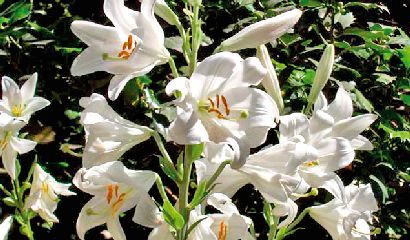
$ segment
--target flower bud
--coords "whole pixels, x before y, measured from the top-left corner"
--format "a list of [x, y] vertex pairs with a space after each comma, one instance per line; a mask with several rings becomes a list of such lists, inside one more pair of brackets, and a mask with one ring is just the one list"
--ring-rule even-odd
[[221, 43], [221, 44], [216, 51], [236, 51], [242, 49], [251, 48], [255, 48], [260, 45], [265, 44], [274, 40], [280, 37], [296, 24], [302, 14], [302, 11], [295, 9], [290, 11], [283, 13], [275, 17], [260, 21], [247, 27], [243, 29], [235, 35]]
[[317, 68], [315, 77], [314, 79], [312, 88], [309, 95], [308, 101], [308, 105], [307, 109], [310, 110], [311, 107], [315, 102], [321, 90], [323, 89], [327, 82], [331, 74], [333, 68], [335, 51], [333, 45], [329, 44], [324, 51], [324, 52], [320, 60]]
[[284, 106], [283, 99], [282, 99], [280, 87], [276, 72], [271, 60], [269, 53], [265, 45], [260, 45], [257, 49], [257, 56], [261, 62], [263, 66], [267, 69], [268, 72], [264, 78], [263, 77], [262, 84], [263, 86], [269, 95], [272, 97], [276, 104], [280, 112], [283, 110]]
[[155, 6], [154, 11], [156, 15], [157, 15], [168, 23], [168, 24], [176, 26], [180, 26], [181, 24], [178, 17], [173, 11], [167, 4], [164, 0], [157, 0]]

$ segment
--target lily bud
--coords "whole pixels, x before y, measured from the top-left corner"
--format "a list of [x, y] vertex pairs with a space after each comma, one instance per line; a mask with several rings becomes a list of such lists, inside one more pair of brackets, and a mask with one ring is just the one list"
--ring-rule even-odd
[[257, 49], [257, 56], [262, 64], [267, 70], [268, 74], [267, 72], [266, 76], [263, 78], [262, 83], [263, 86], [267, 92], [273, 99], [275, 101], [278, 108], [280, 112], [283, 110], [284, 106], [283, 99], [282, 99], [280, 87], [276, 72], [271, 60], [269, 53], [265, 45], [260, 45]]
[[265, 44], [274, 40], [280, 37], [296, 24], [302, 14], [302, 11], [295, 9], [290, 11], [283, 13], [275, 17], [260, 21], [245, 28], [230, 38], [221, 43], [221, 44], [216, 51], [235, 51], [248, 48], [255, 48], [260, 45]]
[[321, 90], [323, 89], [327, 82], [331, 74], [333, 68], [335, 51], [333, 45], [329, 44], [324, 51], [324, 52], [319, 62], [311, 91], [310, 92], [308, 100], [308, 105], [307, 109], [309, 110], [311, 107], [315, 102], [318, 97]]
[[168, 24], [176, 26], [180, 26], [181, 24], [178, 17], [173, 11], [167, 4], [164, 0], [157, 0], [155, 4], [155, 6], [154, 10], [155, 14], [167, 22]]

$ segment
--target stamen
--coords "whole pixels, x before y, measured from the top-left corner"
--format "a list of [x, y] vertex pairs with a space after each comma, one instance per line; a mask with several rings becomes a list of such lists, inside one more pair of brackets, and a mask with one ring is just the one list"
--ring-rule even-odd
[[216, 101], [217, 105], [216, 103], [217, 107], [218, 108], [219, 108], [220, 102], [220, 96], [218, 95], [216, 95]]
[[16, 105], [12, 107], [11, 111], [14, 117], [21, 117], [23, 109], [23, 108], [21, 104], [17, 105]]
[[124, 50], [122, 51], [118, 54], [118, 57], [125, 59], [128, 59], [130, 55], [130, 53]]
[[128, 35], [128, 41], [127, 42], [128, 46], [128, 50], [131, 50], [132, 48], [133, 38], [132, 40], [132, 35], [130, 35], [132, 34]]
[[209, 113], [213, 112], [217, 113], [217, 117], [220, 119], [224, 119], [225, 118], [221, 112], [217, 109], [213, 108], [215, 109], [209, 109], [208, 111]]
[[122, 193], [118, 198], [116, 202], [111, 206], [112, 211], [112, 215], [113, 215], [120, 209], [124, 202], [126, 193]]
[[133, 49], [133, 43], [136, 43], [135, 44], [136, 47], [137, 43], [135, 40], [135, 42], [133, 41], [133, 37], [130, 33], [130, 35], [128, 35], [127, 41], [123, 42], [122, 46], [122, 50], [117, 54], [117, 57], [111, 56], [110, 57], [108, 53], [103, 53], [102, 57], [104, 61], [105, 60], [112, 60], [110, 61], [119, 60], [127, 60], [131, 55], [135, 49], [135, 47]]
[[47, 183], [43, 182], [42, 181], [42, 185], [41, 189], [44, 193], [48, 193], [49, 187]]
[[228, 227], [225, 223], [224, 221], [221, 221], [219, 225], [218, 240], [226, 240], [227, 236], [227, 227]]
[[106, 199], [108, 204], [110, 204], [113, 196], [113, 189], [114, 185], [113, 184], [109, 184], [107, 187], [107, 192]]
[[115, 185], [115, 196], [118, 197], [118, 193], [119, 187], [118, 185]]
[[319, 165], [319, 161], [317, 160], [313, 160], [315, 161], [309, 161], [304, 163], [305, 166], [310, 167], [314, 167]]
[[208, 101], [209, 101], [211, 105], [211, 109], [214, 109], [215, 107], [215, 105], [213, 101], [210, 97], [208, 97]]
[[226, 99], [225, 96], [221, 95], [223, 105], [224, 105], [226, 115], [229, 115], [230, 113], [230, 109], [229, 107]]

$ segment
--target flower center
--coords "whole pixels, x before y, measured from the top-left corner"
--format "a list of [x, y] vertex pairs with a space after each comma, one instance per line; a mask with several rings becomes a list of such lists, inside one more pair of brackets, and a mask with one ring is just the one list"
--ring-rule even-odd
[[42, 183], [41, 189], [44, 193], [48, 193], [49, 187], [49, 185], [47, 183], [43, 182]]
[[109, 184], [107, 187], [106, 199], [108, 204], [110, 205], [111, 212], [111, 216], [114, 216], [123, 205], [125, 200], [126, 195], [129, 193], [129, 192], [130, 191], [121, 193], [119, 190], [121, 188], [116, 184]]
[[11, 110], [11, 114], [12, 113], [14, 117], [21, 117], [23, 110], [23, 105], [21, 104], [17, 105], [14, 105]]
[[312, 161], [304, 162], [303, 165], [307, 167], [314, 167], [319, 165], [319, 160], [314, 160]]
[[219, 225], [219, 227], [218, 240], [226, 240], [227, 238], [227, 231], [228, 225], [223, 221], [221, 221]]
[[[215, 100], [215, 101], [210, 97], [208, 97], [208, 101], [210, 105], [208, 111], [208, 113], [214, 113], [218, 119], [227, 119], [231, 111], [229, 105], [225, 96], [221, 95], [216, 95]], [[223, 105], [223, 109], [222, 107]]]
[[109, 55], [108, 53], [104, 53], [102, 57], [103, 57], [103, 60], [127, 60], [131, 55], [135, 49], [136, 45], [137, 45], [137, 41], [134, 40], [132, 35], [130, 34], [128, 37], [127, 41], [123, 42], [122, 46], [122, 50], [114, 57]]

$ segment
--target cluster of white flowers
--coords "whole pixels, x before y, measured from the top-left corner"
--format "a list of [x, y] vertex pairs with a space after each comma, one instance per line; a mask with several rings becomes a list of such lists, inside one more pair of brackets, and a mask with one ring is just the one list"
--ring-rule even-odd
[[[370, 239], [370, 228], [371, 212], [378, 210], [370, 185], [351, 185], [346, 187], [335, 172], [351, 164], [355, 156], [355, 150], [372, 150], [372, 143], [361, 134], [377, 117], [372, 114], [352, 116], [353, 110], [352, 101], [348, 92], [340, 87], [333, 102], [329, 104], [321, 91], [328, 79], [333, 65], [334, 48], [330, 45], [320, 63], [312, 95], [309, 99], [314, 106], [311, 116], [300, 113], [280, 116], [284, 108], [277, 77], [265, 44], [279, 37], [295, 25], [303, 12], [296, 9], [249, 26], [222, 43], [215, 54], [206, 58], [198, 64], [190, 77], [177, 77], [169, 82], [165, 90], [167, 94], [176, 98], [172, 103], [176, 110], [176, 116], [168, 128], [166, 139], [182, 145], [205, 144], [202, 158], [194, 162], [198, 186], [211, 183], [210, 193], [201, 204], [182, 214], [188, 220], [186, 229], [190, 229], [186, 239], [196, 240], [209, 239], [222, 240], [255, 239], [249, 231], [252, 224], [251, 219], [240, 214], [230, 198], [245, 184], [252, 184], [262, 195], [265, 201], [274, 205], [273, 215], [282, 219], [277, 228], [285, 227], [294, 221], [298, 211], [297, 199], [307, 194], [310, 188], [324, 188], [334, 196], [333, 200], [323, 205], [310, 208], [310, 216], [328, 230], [333, 239]], [[81, 98], [80, 104], [84, 109], [80, 118], [86, 133], [86, 144], [83, 155], [83, 168], [78, 171], [73, 182], [79, 189], [94, 196], [82, 209], [77, 221], [77, 233], [82, 240], [88, 230], [105, 223], [111, 236], [116, 240], [125, 240], [126, 236], [119, 222], [119, 214], [134, 208], [134, 222], [154, 229], [148, 239], [173, 240], [176, 230], [166, 220], [168, 216], [155, 203], [148, 193], [159, 176], [151, 170], [129, 170], [118, 160], [126, 151], [156, 134], [154, 130], [134, 123], [123, 118], [111, 108], [103, 96], [95, 93], [88, 97]], [[169, 61], [170, 56], [164, 45], [164, 33], [154, 15], [154, 9], [162, 10], [160, 15], [171, 24], [175, 19], [166, 14], [167, 7], [163, 1], [147, 0], [142, 0], [140, 13], [124, 6], [124, 0], [104, 0], [104, 11], [115, 27], [103, 26], [91, 22], [79, 21], [72, 22], [72, 30], [88, 47], [75, 60], [71, 69], [73, 75], [82, 75], [97, 71], [104, 71], [114, 74], [109, 86], [108, 95], [111, 100], [115, 100], [129, 80], [147, 73], [156, 66]], [[250, 155], [250, 150], [259, 146], [266, 141], [268, 131], [279, 124], [279, 143]], [[242, 58], [239, 54], [227, 51], [237, 51], [246, 48], [257, 48], [257, 57]], [[205, 205], [214, 206], [220, 213], [204, 215]], [[21, 140], [16, 137], [10, 137], [13, 147]], [[180, 209], [181, 199], [176, 202], [176, 209]], [[261, 83], [267, 92], [257, 88]]]
[[[19, 132], [24, 126], [28, 124], [31, 115], [49, 105], [49, 101], [41, 97], [34, 96], [38, 77], [36, 72], [25, 81], [21, 88], [10, 78], [6, 76], [1, 78], [2, 96], [0, 100], [0, 154], [4, 168], [14, 183], [19, 182], [18, 176], [20, 171], [16, 166], [20, 165], [18, 161], [18, 155], [27, 153], [33, 150], [37, 143], [19, 136]], [[69, 191], [70, 184], [63, 184], [58, 182], [49, 174], [44, 171], [37, 163], [33, 163], [32, 167], [33, 171], [33, 178], [28, 198], [24, 199], [24, 209], [30, 209], [38, 214], [45, 220], [49, 222], [58, 222], [57, 217], [52, 213], [57, 209], [58, 195], [74, 195], [75, 193]], [[5, 239], [12, 220], [9, 217], [2, 225], [5, 229], [1, 230], [0, 239]]]

